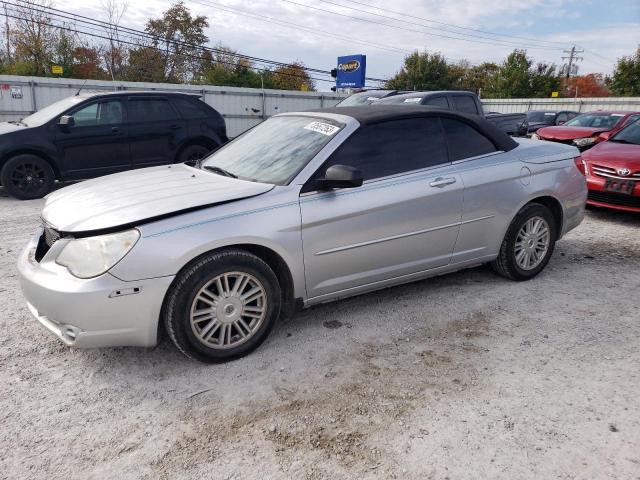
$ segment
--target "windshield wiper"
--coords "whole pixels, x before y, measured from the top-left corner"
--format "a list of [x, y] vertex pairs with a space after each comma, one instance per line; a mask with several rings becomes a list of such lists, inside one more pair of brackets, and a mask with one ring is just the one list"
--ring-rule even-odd
[[238, 178], [238, 176], [220, 167], [215, 166], [203, 165], [201, 168], [223, 176], [226, 176], [232, 178]]

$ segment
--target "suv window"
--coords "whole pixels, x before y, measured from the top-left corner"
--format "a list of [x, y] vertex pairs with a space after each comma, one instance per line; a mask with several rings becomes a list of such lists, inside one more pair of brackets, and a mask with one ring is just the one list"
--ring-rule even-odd
[[432, 107], [445, 109], [449, 109], [449, 104], [447, 98], [444, 96], [440, 96], [438, 97], [427, 98], [423, 105], [431, 106]]
[[110, 100], [112, 101], [96, 102], [81, 108], [72, 113], [74, 120], [76, 126], [95, 126], [102, 125], [119, 124], [123, 122], [122, 105], [119, 100]]
[[176, 98], [172, 98], [172, 102], [177, 109], [181, 116], [185, 119], [193, 119], [206, 118], [208, 115], [201, 101], [197, 99], [193, 99], [178, 97], [174, 97]]
[[442, 121], [449, 149], [450, 160], [453, 161], [483, 155], [497, 151], [496, 147], [489, 139], [472, 127], [465, 123], [453, 119], [443, 118]]
[[449, 162], [447, 155], [447, 149], [439, 118], [433, 117], [390, 121], [362, 127], [351, 136], [345, 142], [333, 155], [319, 172], [319, 176], [323, 175], [327, 167], [338, 164], [351, 166], [361, 169], [364, 180], [368, 180], [411, 171]]
[[177, 118], [177, 116], [167, 99], [155, 98], [137, 98], [129, 98], [128, 107], [129, 122], [142, 122], [153, 121], [172, 120]]
[[478, 114], [478, 110], [474, 98], [470, 96], [464, 95], [453, 95], [452, 98], [455, 110], [464, 113], [474, 114]]
[[555, 123], [556, 125], [560, 125], [568, 121], [568, 114], [565, 112], [561, 112], [563, 113], [559, 113], [556, 119]]

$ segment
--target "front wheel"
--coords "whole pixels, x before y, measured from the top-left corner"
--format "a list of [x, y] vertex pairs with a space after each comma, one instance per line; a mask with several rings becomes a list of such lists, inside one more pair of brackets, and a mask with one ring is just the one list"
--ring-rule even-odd
[[165, 325], [169, 336], [180, 351], [189, 357], [205, 362], [221, 362], [244, 356], [256, 348], [265, 340], [279, 315], [281, 292], [277, 278], [269, 266], [258, 257], [246, 251], [234, 249], [212, 253], [204, 256], [179, 274], [168, 294], [163, 311]]
[[17, 199], [24, 200], [41, 198], [49, 192], [53, 186], [55, 178], [54, 172], [48, 162], [37, 156], [29, 154], [22, 154], [14, 157], [7, 161], [2, 170], [0, 175], [2, 184], [8, 193]]
[[492, 264], [493, 269], [502, 276], [518, 281], [528, 280], [539, 274], [544, 268], [552, 255], [557, 237], [557, 227], [552, 212], [545, 206], [534, 202], [523, 207], [511, 223], [502, 243], [498, 257]]

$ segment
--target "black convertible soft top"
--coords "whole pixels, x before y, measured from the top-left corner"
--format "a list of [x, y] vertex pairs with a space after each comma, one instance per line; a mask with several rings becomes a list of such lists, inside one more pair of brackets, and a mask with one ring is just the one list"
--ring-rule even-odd
[[313, 110], [312, 112], [337, 114], [351, 117], [355, 119], [362, 125], [368, 125], [392, 120], [412, 118], [429, 117], [433, 116], [456, 119], [468, 124], [490, 139], [498, 149], [506, 152], [515, 148], [519, 144], [493, 124], [481, 116], [436, 109], [430, 107], [420, 106], [390, 105], [365, 105], [367, 106], [335, 107]]

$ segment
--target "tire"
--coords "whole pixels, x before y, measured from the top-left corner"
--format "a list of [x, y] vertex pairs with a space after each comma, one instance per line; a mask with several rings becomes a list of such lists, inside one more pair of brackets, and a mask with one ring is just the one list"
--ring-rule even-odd
[[[491, 264], [492, 268], [500, 275], [515, 281], [524, 281], [535, 277], [544, 269], [553, 253], [558, 234], [555, 217], [546, 206], [535, 203], [531, 203], [524, 206], [515, 217], [508, 229], [503, 241], [497, 258]], [[537, 233], [535, 229], [535, 225], [539, 225]], [[527, 257], [530, 261], [530, 265], [527, 265]]]
[[178, 163], [185, 163], [192, 166], [198, 163], [198, 161], [206, 157], [213, 149], [204, 145], [198, 144], [192, 144], [187, 146], [180, 152], [176, 161]]
[[22, 154], [14, 157], [7, 161], [0, 174], [0, 180], [6, 191], [12, 196], [20, 200], [24, 200], [41, 198], [51, 191], [55, 178], [54, 171], [47, 161], [35, 155], [27, 154]]
[[[266, 263], [255, 255], [239, 249], [233, 249], [206, 254], [187, 266], [175, 279], [166, 297], [162, 314], [167, 333], [178, 349], [189, 358], [208, 363], [217, 363], [232, 360], [246, 355], [259, 346], [267, 337], [280, 314], [281, 304], [281, 290], [276, 275]], [[238, 294], [233, 294], [236, 285], [249, 301], [244, 302]]]

